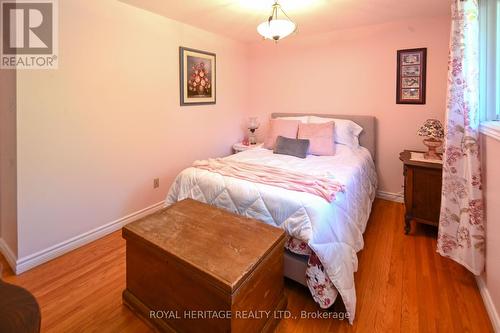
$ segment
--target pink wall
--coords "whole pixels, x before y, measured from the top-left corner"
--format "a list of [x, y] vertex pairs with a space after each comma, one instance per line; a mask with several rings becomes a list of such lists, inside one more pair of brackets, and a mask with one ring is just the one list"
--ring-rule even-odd
[[489, 294], [493, 302], [496, 312], [497, 319], [500, 312], [500, 204], [500, 178], [497, 173], [500, 168], [500, 141], [482, 134], [482, 147], [484, 194], [485, 195], [487, 236], [486, 243], [486, 271], [483, 277]]
[[[18, 123], [18, 195], [19, 258], [23, 258], [164, 200], [170, 185], [178, 172], [198, 159], [230, 154], [232, 144], [241, 138], [247, 103], [247, 54], [245, 45], [227, 38], [192, 27], [117, 1], [94, 1], [91, 6], [84, 0], [59, 1], [60, 22], [59, 37], [60, 61], [58, 70], [18, 71], [17, 115]], [[185, 46], [217, 53], [217, 105], [179, 107], [179, 46]], [[153, 189], [153, 180], [160, 177], [160, 189]]]
[[[268, 118], [271, 112], [304, 112], [375, 115], [378, 120], [378, 151], [377, 162], [380, 178], [380, 190], [397, 193], [402, 191], [402, 166], [397, 157], [404, 148], [420, 149], [424, 148], [415, 131], [428, 117], [443, 120], [445, 108], [447, 64], [450, 18], [446, 17], [405, 21], [341, 31], [310, 37], [293, 36], [275, 45], [267, 41], [253, 45], [251, 55], [251, 94], [250, 111], [264, 120]], [[399, 105], [395, 104], [396, 76], [396, 50], [416, 47], [428, 47], [427, 105]], [[266, 133], [263, 127], [259, 135]]]

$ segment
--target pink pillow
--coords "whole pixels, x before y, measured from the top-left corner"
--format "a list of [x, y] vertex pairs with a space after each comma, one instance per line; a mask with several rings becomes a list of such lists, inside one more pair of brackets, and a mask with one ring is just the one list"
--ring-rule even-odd
[[264, 147], [268, 149], [273, 149], [275, 145], [276, 140], [278, 136], [282, 136], [288, 138], [296, 139], [297, 135], [298, 127], [301, 121], [295, 120], [271, 119], [269, 125], [268, 134], [264, 144]]
[[317, 124], [305, 124], [301, 123], [299, 124], [298, 139], [310, 139], [309, 153], [315, 155], [324, 156], [328, 156], [335, 155], [334, 134], [334, 129], [335, 121], [330, 122]]

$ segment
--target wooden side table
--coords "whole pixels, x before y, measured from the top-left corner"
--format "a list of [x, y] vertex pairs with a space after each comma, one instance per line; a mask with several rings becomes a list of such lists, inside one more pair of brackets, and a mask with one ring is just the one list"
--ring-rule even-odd
[[251, 145], [243, 145], [240, 141], [239, 143], [235, 143], [232, 148], [233, 148], [234, 153], [236, 153], [248, 150], [250, 149], [261, 148], [263, 147], [263, 143], [259, 143]]
[[404, 193], [405, 213], [404, 230], [407, 235], [411, 229], [411, 221], [414, 220], [419, 223], [438, 226], [440, 213], [442, 177], [442, 163], [437, 163], [411, 160], [411, 151], [407, 150], [400, 153], [399, 159], [403, 162], [404, 172]]

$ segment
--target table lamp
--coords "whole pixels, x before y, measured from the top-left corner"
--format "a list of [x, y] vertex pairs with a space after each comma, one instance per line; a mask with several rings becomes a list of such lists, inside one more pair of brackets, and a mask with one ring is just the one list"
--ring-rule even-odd
[[424, 154], [424, 158], [429, 159], [441, 159], [440, 155], [437, 153], [437, 149], [442, 146], [443, 142], [444, 134], [444, 130], [442, 125], [440, 121], [435, 119], [427, 119], [418, 131], [417, 134], [424, 137], [423, 143], [428, 147], [428, 151]]

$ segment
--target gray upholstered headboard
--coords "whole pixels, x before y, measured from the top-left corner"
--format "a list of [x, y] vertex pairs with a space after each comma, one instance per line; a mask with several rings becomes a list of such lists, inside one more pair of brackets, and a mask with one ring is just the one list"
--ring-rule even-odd
[[359, 137], [360, 145], [368, 149], [375, 160], [376, 154], [376, 119], [374, 116], [356, 115], [345, 115], [323, 114], [296, 113], [272, 113], [271, 117], [274, 118], [281, 117], [304, 116], [315, 116], [327, 118], [332, 118], [345, 119], [352, 120], [363, 128], [363, 130]]

